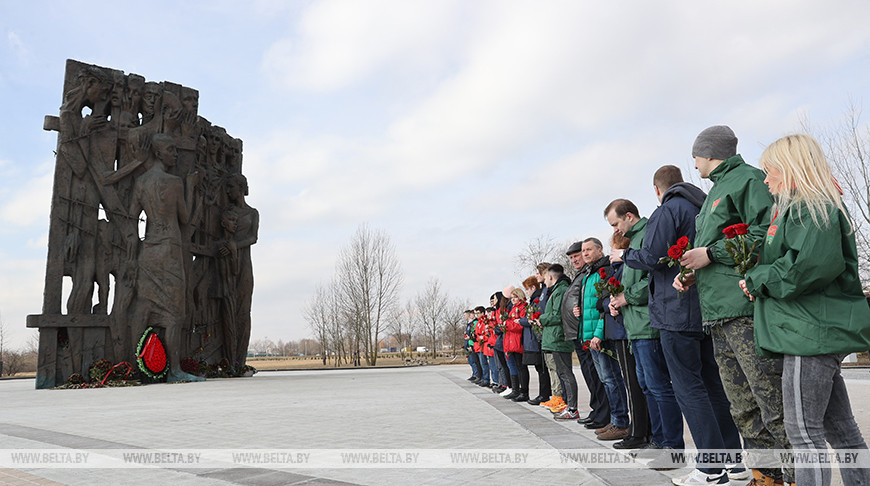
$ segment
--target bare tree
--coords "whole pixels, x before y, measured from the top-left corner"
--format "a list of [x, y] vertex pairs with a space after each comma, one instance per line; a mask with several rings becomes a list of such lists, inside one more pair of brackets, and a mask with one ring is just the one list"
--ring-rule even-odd
[[17, 351], [12, 351], [6, 350], [3, 365], [3, 374], [7, 376], [12, 376], [21, 371], [23, 371], [22, 366], [24, 359], [23, 354]]
[[448, 303], [448, 296], [442, 292], [439, 281], [435, 278], [431, 278], [426, 285], [417, 295], [414, 300], [414, 305], [415, 313], [423, 329], [424, 334], [430, 344], [433, 358], [437, 357], [437, 339], [443, 326]]
[[453, 357], [457, 354], [457, 349], [461, 348], [464, 337], [466, 322], [463, 311], [467, 310], [470, 304], [466, 301], [458, 299], [451, 299], [448, 304], [443, 316], [444, 322], [443, 330], [444, 334], [442, 341], [450, 343]]
[[801, 122], [802, 130], [812, 134], [820, 142], [826, 155], [843, 190], [844, 195], [843, 199], [852, 217], [858, 249], [859, 263], [862, 278], [866, 285], [870, 276], [870, 127], [861, 120], [861, 107], [852, 101], [840, 122], [826, 127], [814, 128], [805, 117]]
[[38, 354], [39, 346], [39, 330], [33, 330], [28, 337], [25, 342], [24, 350], [26, 354]]
[[525, 247], [522, 250], [515, 258], [518, 275], [526, 277], [534, 274], [538, 264], [543, 262], [554, 263], [559, 263], [564, 267], [566, 275], [572, 278], [575, 272], [569, 258], [565, 255], [565, 251], [575, 240], [571, 240], [559, 242], [549, 235], [541, 235], [526, 243]]
[[336, 315], [338, 311], [334, 304], [335, 300], [334, 295], [334, 286], [325, 287], [319, 284], [315, 288], [314, 295], [307, 301], [303, 312], [304, 316], [315, 336], [315, 339], [320, 342], [322, 348], [321, 355], [323, 365], [326, 365], [330, 351], [336, 351], [336, 343], [334, 332], [335, 325], [338, 320]]
[[402, 361], [406, 358], [405, 350], [411, 346], [411, 339], [413, 332], [413, 324], [415, 316], [415, 311], [413, 303], [409, 302], [402, 307], [395, 308], [389, 319], [389, 323], [388, 330], [396, 341]]
[[7, 360], [6, 356], [7, 352], [7, 333], [5, 321], [2, 318], [2, 314], [0, 314], [0, 374], [2, 374], [4, 370], [4, 364]]
[[354, 351], [359, 352], [361, 346], [367, 364], [373, 367], [376, 363], [379, 337], [393, 309], [399, 304], [399, 293], [403, 279], [401, 267], [393, 245], [386, 233], [370, 229], [365, 225], [361, 225], [347, 246], [341, 250], [337, 267], [336, 283], [340, 300], [345, 316], [354, 332]]

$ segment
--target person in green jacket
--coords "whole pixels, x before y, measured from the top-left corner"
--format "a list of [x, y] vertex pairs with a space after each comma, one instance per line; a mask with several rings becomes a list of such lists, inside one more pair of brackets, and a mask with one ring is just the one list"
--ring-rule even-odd
[[[870, 349], [870, 312], [859, 279], [854, 228], [841, 199], [841, 192], [819, 143], [808, 134], [785, 136], [772, 144], [762, 153], [760, 164], [767, 175], [764, 181], [775, 198], [774, 210], [757, 265], [749, 270], [739, 284], [746, 294], [755, 299], [755, 342], [758, 353], [768, 356], [784, 355], [782, 389], [786, 432], [794, 450], [826, 451], [826, 440], [836, 449], [868, 449], [852, 413], [849, 397], [840, 369], [845, 354]], [[795, 462], [796, 482], [801, 485], [829, 485], [832, 478], [829, 465]], [[843, 484], [870, 484], [870, 468], [840, 468]]]
[[[554, 264], [549, 267], [545, 276], [545, 283], [551, 291], [544, 311], [538, 319], [543, 328], [541, 346], [543, 350], [552, 352], [557, 365], [557, 370], [559, 377], [565, 384], [563, 391], [565, 395], [564, 399], [567, 406], [563, 411], [553, 418], [557, 420], [570, 420], [580, 418], [577, 409], [577, 390], [576, 379], [571, 368], [571, 358], [574, 347], [573, 343], [565, 339], [561, 310], [563, 298], [569, 285], [569, 280], [564, 274], [564, 267], [558, 264]], [[566, 358], [568, 365], [564, 365]]]
[[[702, 131], [695, 140], [692, 152], [700, 176], [714, 182], [696, 220], [695, 248], [686, 252], [679, 262], [693, 271], [684, 282], [676, 278], [673, 286], [682, 291], [696, 283], [699, 292], [703, 325], [710, 330], [714, 345], [714, 354], [727, 398], [730, 402], [730, 412], [748, 450], [768, 450], [770, 454], [747, 454], [746, 461], [759, 483], [781, 481], [794, 482], [793, 468], [781, 469], [779, 459], [771, 451], [789, 449], [789, 444], [784, 427], [781, 390], [782, 359], [757, 357], [754, 347], [753, 307], [736, 285], [742, 277], [733, 269], [735, 262], [726, 249], [726, 236], [722, 230], [736, 224], [748, 224], [747, 238], [760, 242], [767, 231], [773, 200], [765, 185], [762, 171], [745, 163], [737, 151], [737, 138], [731, 128], [724, 126], [712, 126]], [[741, 479], [731, 472], [730, 479]]]

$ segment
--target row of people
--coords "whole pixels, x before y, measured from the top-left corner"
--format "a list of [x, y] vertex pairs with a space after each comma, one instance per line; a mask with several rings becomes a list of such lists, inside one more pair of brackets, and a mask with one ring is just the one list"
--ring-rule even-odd
[[[829, 485], [832, 470], [825, 466], [792, 468], [771, 451], [790, 449], [826, 450], [826, 440], [836, 449], [868, 449], [853, 416], [839, 365], [845, 354], [870, 350], [870, 312], [860, 284], [854, 229], [839, 188], [819, 144], [809, 135], [790, 135], [779, 140], [763, 151], [759, 169], [748, 165], [737, 152], [737, 138], [727, 126], [713, 126], [699, 133], [691, 150], [700, 176], [713, 182], [708, 194], [684, 180], [678, 167], [662, 166], [653, 175], [653, 187], [661, 205], [646, 219], [629, 199], [614, 199], [603, 212], [614, 233], [609, 257], [598, 239], [591, 237], [570, 246], [566, 252], [577, 273], [569, 280], [561, 265], [538, 265], [536, 277], [522, 282], [526, 292], [509, 287], [511, 302], [494, 294], [493, 313], [476, 315], [469, 333], [474, 352], [468, 354], [475, 380], [486, 386], [498, 376], [499, 389], [511, 379], [512, 398], [550, 406], [556, 420], [577, 420], [619, 449], [638, 449], [637, 454], [683, 449], [683, 419], [699, 451], [752, 450], [745, 460], [753, 475], [750, 485]], [[693, 472], [673, 480], [675, 485], [728, 485], [732, 479], [746, 479], [750, 473], [738, 464], [725, 464], [714, 455], [699, 459]], [[575, 352], [590, 396], [590, 414], [580, 418], [572, 359]], [[870, 469], [842, 468], [844, 484], [870, 484]], [[528, 367], [531, 363], [538, 370], [540, 387], [538, 397], [528, 400]], [[487, 376], [483, 361], [491, 354], [497, 371]], [[745, 241], [749, 242], [742, 256], [735, 249]]]

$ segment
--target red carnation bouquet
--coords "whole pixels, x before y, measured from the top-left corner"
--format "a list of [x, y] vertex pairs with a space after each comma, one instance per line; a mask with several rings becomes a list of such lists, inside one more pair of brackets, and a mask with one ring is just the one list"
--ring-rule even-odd
[[614, 277], [608, 277], [604, 269], [599, 269], [600, 280], [594, 284], [596, 292], [598, 298], [602, 298], [608, 295], [616, 295], [621, 293], [624, 291], [624, 287], [619, 280]]
[[748, 237], [748, 225], [744, 223], [740, 223], [726, 227], [723, 231], [726, 237], [725, 248], [734, 260], [735, 264], [734, 269], [736, 273], [742, 276], [750, 269], [756, 265], [758, 259], [754, 252], [759, 240]]
[[530, 303], [526, 309], [526, 316], [531, 324], [531, 329], [539, 339], [541, 338], [543, 329], [542, 326], [538, 320], [541, 316], [542, 312], [540, 308], [540, 299], [534, 299], [532, 303]]
[[683, 236], [678, 239], [676, 244], [672, 246], [668, 249], [667, 256], [663, 257], [659, 260], [659, 263], [666, 263], [668, 267], [679, 266], [680, 271], [679, 276], [681, 280], [684, 278], [687, 273], [692, 271], [681, 265], [679, 261], [687, 250], [693, 249], [689, 239], [685, 236]]

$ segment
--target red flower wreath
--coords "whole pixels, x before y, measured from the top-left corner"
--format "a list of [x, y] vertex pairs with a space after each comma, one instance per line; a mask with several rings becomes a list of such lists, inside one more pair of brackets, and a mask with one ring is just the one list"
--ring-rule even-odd
[[163, 344], [157, 334], [154, 332], [152, 327], [148, 327], [140, 339], [137, 349], [137, 364], [142, 372], [153, 379], [161, 379], [168, 371], [166, 352]]

